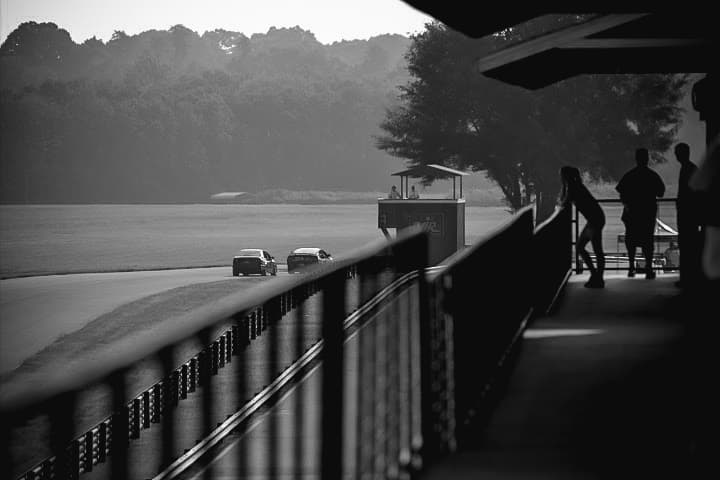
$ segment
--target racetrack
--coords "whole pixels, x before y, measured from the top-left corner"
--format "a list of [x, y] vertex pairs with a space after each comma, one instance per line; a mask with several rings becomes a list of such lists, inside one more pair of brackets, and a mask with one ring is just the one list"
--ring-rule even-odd
[[[63, 336], [79, 330], [95, 319], [123, 305], [157, 293], [184, 286], [231, 279], [253, 285], [258, 281], [258, 277], [240, 277], [233, 279], [230, 266], [224, 267], [150, 271], [57, 275], [0, 280], [0, 375], [6, 374], [19, 366], [22, 362]], [[286, 275], [283, 270], [278, 275]]]

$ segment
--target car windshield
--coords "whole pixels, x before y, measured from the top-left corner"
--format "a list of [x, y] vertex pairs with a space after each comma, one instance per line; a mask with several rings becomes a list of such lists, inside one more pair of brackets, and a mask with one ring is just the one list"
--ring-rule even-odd
[[262, 256], [262, 251], [257, 249], [242, 249], [237, 255], [237, 256], [241, 256], [258, 257]]
[[317, 255], [320, 251], [316, 248], [298, 248], [292, 252], [292, 254], [297, 255]]

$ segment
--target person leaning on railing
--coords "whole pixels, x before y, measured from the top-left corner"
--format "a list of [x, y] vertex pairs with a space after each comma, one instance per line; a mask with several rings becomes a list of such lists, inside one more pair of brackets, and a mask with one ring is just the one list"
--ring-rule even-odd
[[[576, 245], [578, 252], [588, 267], [591, 274], [589, 280], [585, 283], [585, 287], [592, 288], [604, 288], [603, 276], [605, 267], [605, 258], [602, 243], [602, 230], [605, 224], [605, 215], [599, 203], [584, 185], [578, 169], [570, 166], [563, 166], [560, 170], [560, 174], [562, 183], [559, 201], [560, 206], [570, 208], [572, 203], [585, 218], [587, 223], [578, 237]], [[591, 258], [586, 248], [588, 242], [591, 243], [597, 259], [597, 266], [594, 266]]]

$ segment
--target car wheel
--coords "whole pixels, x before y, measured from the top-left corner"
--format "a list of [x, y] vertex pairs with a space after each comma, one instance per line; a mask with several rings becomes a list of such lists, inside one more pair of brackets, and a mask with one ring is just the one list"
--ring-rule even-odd
[[267, 274], [267, 271], [264, 269], [261, 270], [261, 275], [264, 276], [268, 275]]
[[239, 270], [235, 268], [233, 268], [232, 275], [234, 276], [238, 276], [239, 274]]
[[277, 267], [276, 265], [273, 269], [273, 270], [271, 274], [272, 276], [276, 276], [277, 274]]

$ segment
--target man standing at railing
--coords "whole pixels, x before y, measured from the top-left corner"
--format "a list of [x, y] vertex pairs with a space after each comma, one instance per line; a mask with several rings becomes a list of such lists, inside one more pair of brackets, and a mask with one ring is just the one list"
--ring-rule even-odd
[[616, 188], [624, 207], [621, 219], [625, 225], [625, 242], [628, 253], [629, 263], [628, 277], [635, 277], [635, 254], [637, 246], [641, 248], [645, 259], [646, 278], [651, 279], [656, 277], [653, 268], [654, 233], [657, 213], [657, 198], [664, 196], [665, 186], [659, 175], [648, 167], [649, 161], [649, 151], [644, 148], [640, 148], [635, 151], [636, 167], [627, 172], [621, 179]]
[[697, 198], [698, 194], [690, 189], [690, 179], [697, 170], [695, 164], [690, 161], [690, 149], [687, 143], [678, 143], [674, 150], [675, 155], [681, 166], [679, 177], [677, 199], [677, 221], [681, 259], [680, 270], [680, 279], [677, 286], [687, 286], [695, 282], [700, 274], [700, 269], [702, 245], [702, 235], [700, 217], [701, 206]]

